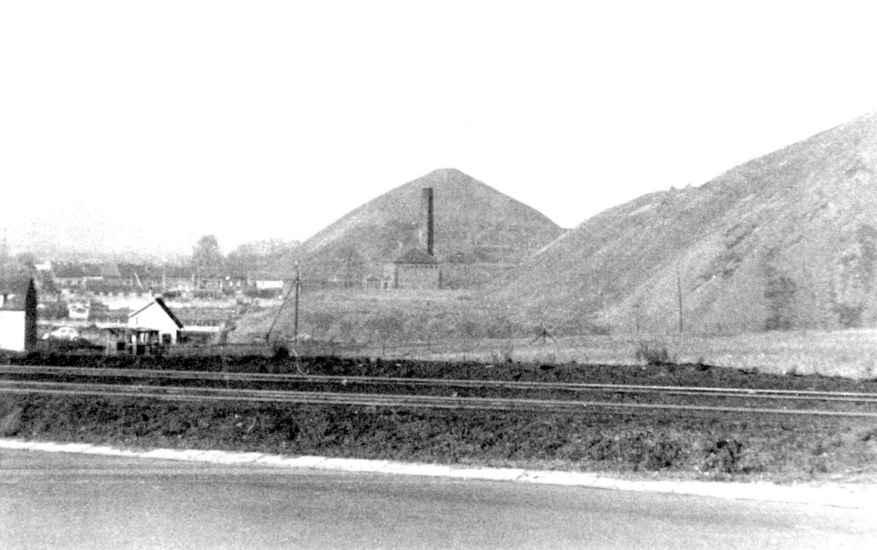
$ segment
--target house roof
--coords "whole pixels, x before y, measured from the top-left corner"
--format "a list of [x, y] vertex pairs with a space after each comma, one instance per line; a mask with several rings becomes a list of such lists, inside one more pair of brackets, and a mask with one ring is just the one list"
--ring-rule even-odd
[[82, 267], [85, 276], [90, 277], [102, 277], [102, 265], [97, 263], [83, 263]]
[[0, 298], [4, 298], [0, 302], [0, 309], [5, 310], [24, 310], [28, 291], [30, 285], [34, 284], [32, 278], [13, 278], [15, 279], [0, 280]]
[[294, 279], [294, 273], [280, 269], [275, 269], [273, 270], [267, 269], [261, 270], [254, 270], [247, 273], [247, 278], [252, 281], [261, 280], [270, 280], [272, 281], [281, 280], [285, 281]]
[[85, 271], [80, 264], [58, 263], [53, 266], [54, 276], [58, 278], [80, 278], [85, 276]]
[[183, 328], [183, 324], [169, 308], [165, 303], [163, 299], [159, 297], [156, 297], [150, 302], [139, 309], [129, 314], [129, 318], [136, 316], [156, 303], [181, 330]]
[[167, 265], [163, 270], [163, 275], [169, 278], [191, 278], [193, 275], [193, 270], [189, 268], [184, 266], [174, 265]]
[[128, 279], [138, 278], [142, 281], [148, 279], [157, 279], [162, 277], [165, 273], [162, 267], [149, 264], [119, 263], [118, 268], [119, 276]]
[[87, 281], [85, 286], [86, 290], [97, 293], [118, 292], [145, 292], [145, 290], [138, 288], [134, 288], [126, 286], [120, 280], [111, 279], [109, 280]]
[[52, 264], [53, 275], [57, 278], [72, 278], [95, 277], [102, 277], [105, 266], [104, 264], [92, 263], [62, 262]]
[[392, 263], [399, 264], [437, 264], [438, 262], [435, 257], [417, 248], [412, 248], [407, 251], [395, 259]]
[[105, 278], [116, 278], [120, 277], [120, 266], [114, 263], [107, 263], [100, 266], [101, 276]]

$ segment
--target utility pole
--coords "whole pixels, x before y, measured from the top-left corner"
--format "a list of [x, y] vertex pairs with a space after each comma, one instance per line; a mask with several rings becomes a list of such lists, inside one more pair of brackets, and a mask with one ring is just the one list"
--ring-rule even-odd
[[290, 296], [294, 293], [294, 314], [293, 339], [294, 345], [298, 343], [298, 329], [299, 307], [299, 298], [301, 283], [300, 268], [297, 260], [295, 264], [296, 275], [292, 285], [286, 293], [282, 300], [280, 305], [265, 335], [265, 341], [269, 344], [271, 334], [279, 319], [284, 307], [288, 304]]
[[680, 269], [679, 265], [677, 262], [676, 269], [677, 295], [678, 301], [678, 326], [679, 332], [681, 335], [684, 331], [683, 304], [682, 291]]
[[641, 322], [640, 315], [641, 303], [638, 299], [634, 304], [633, 307], [635, 319], [635, 334], [639, 337], [641, 326], [640, 328]]
[[293, 341], [294, 347], [298, 345], [299, 308], [301, 282], [300, 264], [296, 261], [295, 265], [296, 273], [294, 284], [294, 306]]

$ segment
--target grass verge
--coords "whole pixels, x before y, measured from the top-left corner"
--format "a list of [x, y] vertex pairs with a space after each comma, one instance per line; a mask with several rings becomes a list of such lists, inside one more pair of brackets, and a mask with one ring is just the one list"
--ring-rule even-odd
[[643, 474], [700, 479], [767, 479], [778, 481], [833, 479], [875, 479], [877, 472], [877, 424], [871, 421], [721, 415], [712, 417], [665, 413], [642, 416], [599, 413], [577, 414], [400, 409], [341, 406], [170, 403], [128, 398], [21, 395], [0, 397], [0, 436], [42, 440], [85, 442], [143, 448], [161, 447], [234, 450], [300, 455], [306, 454], [440, 463]]

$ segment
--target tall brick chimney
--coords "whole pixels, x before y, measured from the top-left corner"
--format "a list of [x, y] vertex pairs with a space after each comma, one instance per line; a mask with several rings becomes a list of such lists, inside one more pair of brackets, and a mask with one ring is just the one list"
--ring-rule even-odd
[[422, 234], [425, 240], [424, 244], [427, 252], [430, 256], [434, 255], [434, 231], [433, 188], [422, 188], [422, 221], [425, 225]]

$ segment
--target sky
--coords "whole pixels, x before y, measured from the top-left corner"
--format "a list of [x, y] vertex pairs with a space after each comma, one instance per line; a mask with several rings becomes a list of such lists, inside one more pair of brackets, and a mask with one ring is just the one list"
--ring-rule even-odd
[[271, 238], [304, 240], [362, 203], [437, 168], [455, 167], [542, 212], [563, 227], [573, 227], [600, 211], [652, 191], [701, 184], [736, 165], [877, 109], [875, 9], [866, 2], [678, 2], [443, 1], [295, 2], [244, 1], [57, 2], [0, 0], [0, 182], [3, 216], [0, 223], [14, 252], [38, 241], [118, 252], [188, 253], [200, 235], [215, 233], [224, 252], [243, 242]]

